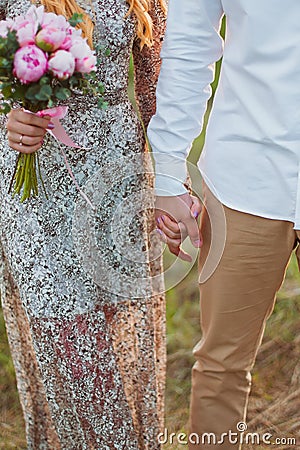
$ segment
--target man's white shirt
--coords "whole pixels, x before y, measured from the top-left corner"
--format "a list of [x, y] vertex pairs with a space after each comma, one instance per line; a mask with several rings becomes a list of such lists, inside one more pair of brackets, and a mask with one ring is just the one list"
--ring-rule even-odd
[[[214, 76], [214, 63], [223, 56], [221, 75], [207, 129], [205, 145], [199, 161], [199, 168], [206, 183], [223, 204], [234, 209], [268, 218], [292, 221], [296, 230], [300, 228], [300, 0], [170, 0], [166, 34], [161, 54], [162, 64], [157, 90], [157, 110], [148, 127], [148, 135], [155, 159], [156, 171], [156, 189], [158, 195], [180, 195], [186, 191], [182, 184], [186, 178], [186, 167], [185, 160], [194, 139], [200, 133], [208, 100], [211, 95], [210, 85]], [[226, 35], [224, 43], [219, 34], [221, 19], [226, 14]]]

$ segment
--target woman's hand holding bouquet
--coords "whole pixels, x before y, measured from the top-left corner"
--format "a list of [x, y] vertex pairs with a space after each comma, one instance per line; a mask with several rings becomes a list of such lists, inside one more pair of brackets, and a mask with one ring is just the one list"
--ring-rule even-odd
[[[0, 22], [0, 69], [1, 113], [8, 114], [8, 138], [10, 147], [19, 152], [15, 171], [12, 182], [14, 185], [13, 192], [21, 195], [21, 201], [38, 194], [37, 172], [39, 168], [37, 151], [41, 146], [46, 131], [53, 128], [50, 115], [55, 117], [55, 109], [48, 109], [79, 93], [84, 94], [91, 93], [98, 98], [98, 107], [106, 106], [102, 99], [103, 87], [96, 79], [96, 74], [95, 70], [97, 61], [95, 54], [81, 36], [81, 30], [76, 29], [75, 25], [81, 21], [81, 17], [75, 14], [68, 22], [63, 16], [45, 12], [43, 6], [39, 7], [31, 6], [25, 16], [20, 16]], [[11, 109], [16, 104], [24, 109]]]

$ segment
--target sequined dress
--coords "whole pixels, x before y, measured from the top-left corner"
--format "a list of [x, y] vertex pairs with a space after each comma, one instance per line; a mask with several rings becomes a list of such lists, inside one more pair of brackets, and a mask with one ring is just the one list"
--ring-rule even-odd
[[[143, 121], [146, 126], [155, 108], [155, 89], [159, 68], [159, 54], [165, 20], [158, 1], [153, 0], [151, 13], [154, 24], [154, 46], [140, 51], [134, 16], [125, 17], [129, 9], [126, 0], [95, 0], [91, 3], [81, 0], [79, 4], [95, 19], [94, 42], [100, 49], [102, 60], [98, 73], [105, 86], [105, 95], [109, 105], [106, 111], [97, 109], [94, 97], [77, 96], [68, 102], [69, 112], [63, 123], [65, 129], [81, 147], [77, 149], [63, 147], [69, 164], [77, 181], [92, 203], [93, 209], [83, 198], [70, 178], [61, 150], [62, 146], [52, 137], [47, 138], [40, 152], [41, 169], [49, 199], [41, 192], [39, 197], [22, 204], [7, 192], [17, 154], [7, 146], [4, 120], [1, 124], [0, 177], [1, 299], [11, 351], [16, 371], [18, 389], [25, 420], [28, 449], [101, 449], [135, 450], [160, 448], [156, 438], [163, 425], [163, 398], [165, 366], [165, 335], [163, 286], [161, 276], [159, 241], [151, 231], [153, 218], [151, 199], [152, 167], [144, 152], [145, 145], [142, 126], [127, 96], [129, 60], [132, 51], [135, 70], [135, 94]], [[1, 18], [25, 13], [31, 2], [23, 0], [0, 0]], [[104, 55], [106, 47], [110, 53], [108, 57]]]

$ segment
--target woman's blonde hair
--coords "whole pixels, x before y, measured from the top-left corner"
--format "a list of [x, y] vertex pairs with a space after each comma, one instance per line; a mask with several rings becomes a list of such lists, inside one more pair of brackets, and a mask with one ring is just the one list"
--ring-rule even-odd
[[[79, 25], [83, 32], [83, 34], [87, 39], [90, 46], [92, 47], [92, 38], [94, 25], [91, 17], [85, 13], [81, 7], [77, 4], [76, 0], [41, 0], [41, 4], [45, 6], [46, 11], [64, 15], [66, 18], [70, 18], [74, 13], [83, 14], [83, 22]], [[142, 49], [144, 45], [151, 46], [153, 38], [152, 29], [152, 21], [149, 12], [149, 8], [150, 0], [126, 0], [129, 5], [129, 10], [127, 16], [132, 13], [137, 17], [137, 35], [140, 40], [140, 46]], [[163, 12], [166, 13], [166, 7], [165, 0], [159, 0]]]
[[[151, 17], [149, 13], [150, 0], [127, 0], [127, 2], [130, 6], [129, 10], [127, 15], [134, 13], [137, 19], [137, 35], [140, 40], [140, 44], [141, 50], [145, 44], [149, 47], [152, 45], [153, 38], [152, 29], [152, 21]], [[166, 14], [166, 5], [165, 0], [159, 0], [162, 11]]]

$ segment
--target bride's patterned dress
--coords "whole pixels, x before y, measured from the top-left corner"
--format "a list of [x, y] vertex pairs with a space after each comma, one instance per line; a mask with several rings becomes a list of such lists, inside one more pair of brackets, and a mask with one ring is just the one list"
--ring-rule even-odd
[[[154, 25], [154, 46], [140, 51], [134, 16], [125, 17], [129, 7], [125, 0], [80, 0], [79, 4], [95, 21], [94, 42], [102, 56], [98, 76], [105, 86], [105, 96], [109, 105], [106, 110], [97, 109], [95, 98], [78, 96], [68, 102], [69, 112], [62, 124], [74, 140], [82, 146], [78, 149], [66, 148], [49, 136], [40, 151], [41, 169], [49, 199], [41, 191], [39, 197], [22, 203], [7, 192], [17, 154], [7, 146], [4, 118], [1, 123], [0, 175], [1, 298], [15, 370], [20, 398], [25, 418], [28, 449], [62, 449], [69, 450], [100, 449], [147, 450], [160, 448], [156, 438], [163, 425], [163, 396], [165, 369], [165, 332], [163, 287], [160, 275], [160, 257], [151, 257], [153, 250], [159, 250], [160, 244], [151, 231], [154, 222], [150, 201], [148, 210], [144, 212], [142, 203], [150, 192], [152, 176], [146, 173], [151, 165], [143, 160], [145, 145], [143, 130], [127, 94], [129, 62], [132, 52], [135, 66], [135, 93], [143, 121], [146, 126], [155, 108], [155, 89], [160, 64], [159, 55], [165, 21], [158, 0], [152, 0], [151, 14]], [[0, 0], [1, 19], [26, 12], [30, 5], [28, 0]], [[68, 173], [61, 151], [61, 145], [80, 186], [93, 202], [95, 209], [90, 208], [79, 194]], [[95, 237], [95, 244], [89, 245], [89, 235]], [[91, 247], [96, 249], [96, 255], [89, 252]], [[110, 55], [104, 55], [107, 47]]]

